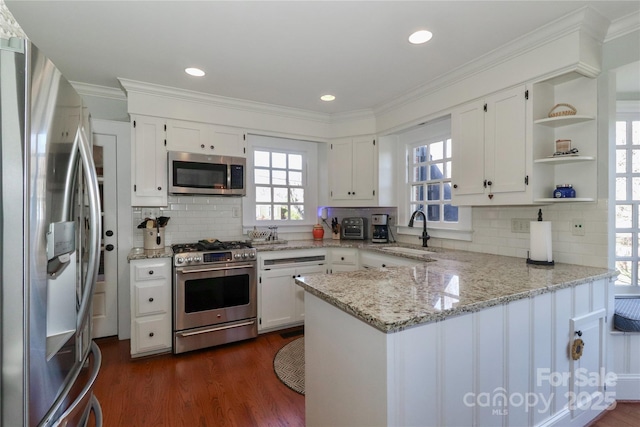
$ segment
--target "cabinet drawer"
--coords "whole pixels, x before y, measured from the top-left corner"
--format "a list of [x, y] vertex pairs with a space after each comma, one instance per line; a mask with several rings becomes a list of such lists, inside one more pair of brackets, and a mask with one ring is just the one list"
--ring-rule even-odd
[[135, 285], [135, 317], [153, 314], [161, 314], [169, 311], [169, 301], [170, 291], [168, 288], [168, 283], [161, 281], [160, 282], [147, 284]]
[[170, 270], [167, 266], [167, 262], [156, 262], [152, 263], [145, 263], [141, 265], [133, 265], [133, 280], [138, 281], [155, 280], [164, 279], [168, 279]]
[[356, 265], [358, 260], [358, 254], [357, 250], [345, 250], [335, 249], [332, 250], [331, 259], [332, 264], [343, 264]]
[[140, 318], [133, 321], [134, 335], [132, 342], [132, 354], [154, 351], [171, 348], [171, 320], [169, 314], [164, 315]]

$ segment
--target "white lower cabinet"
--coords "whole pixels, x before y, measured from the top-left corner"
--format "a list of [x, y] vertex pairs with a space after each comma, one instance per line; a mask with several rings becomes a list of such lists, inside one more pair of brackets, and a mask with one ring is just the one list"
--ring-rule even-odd
[[410, 266], [420, 264], [421, 261], [400, 257], [382, 254], [371, 251], [361, 250], [359, 255], [360, 269], [388, 267], [395, 266]]
[[258, 277], [258, 304], [259, 332], [264, 332], [294, 326], [302, 323], [304, 319], [304, 289], [295, 284], [295, 278], [318, 273], [324, 274], [328, 273], [327, 250], [310, 249], [301, 251], [281, 251], [269, 252], [258, 255], [259, 272]]
[[346, 248], [331, 248], [330, 251], [331, 267], [330, 269], [331, 273], [358, 271], [359, 268], [358, 255], [358, 249]]
[[131, 293], [131, 357], [137, 357], [151, 354], [171, 351], [172, 346], [171, 293], [171, 258], [156, 258], [154, 259], [134, 260], [130, 261]]

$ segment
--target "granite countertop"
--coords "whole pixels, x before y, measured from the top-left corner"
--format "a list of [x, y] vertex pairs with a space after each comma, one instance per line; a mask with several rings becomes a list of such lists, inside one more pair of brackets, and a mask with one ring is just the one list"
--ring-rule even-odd
[[169, 258], [173, 257], [173, 252], [170, 246], [166, 246], [160, 249], [148, 250], [143, 248], [137, 247], [131, 249], [127, 257], [127, 261], [160, 258]]
[[485, 308], [600, 279], [614, 277], [617, 273], [608, 269], [557, 263], [554, 267], [527, 265], [525, 259], [469, 252], [438, 249], [436, 253], [430, 255], [436, 262], [423, 263], [416, 266], [390, 267], [324, 275], [310, 275], [296, 279], [296, 283], [312, 294], [386, 333], [397, 332], [416, 325], [438, 321], [461, 314], [480, 311]]

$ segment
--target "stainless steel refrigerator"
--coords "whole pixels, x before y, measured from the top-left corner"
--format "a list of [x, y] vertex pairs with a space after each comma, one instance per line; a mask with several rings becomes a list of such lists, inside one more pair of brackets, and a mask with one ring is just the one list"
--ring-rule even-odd
[[1, 329], [0, 352], [2, 367], [0, 426], [72, 426], [103, 423], [100, 406], [93, 393], [93, 386], [99, 370], [101, 357], [98, 347], [91, 339], [91, 303], [99, 264], [101, 229], [99, 191], [87, 128], [89, 121], [80, 97], [52, 63], [31, 43], [21, 39], [0, 39], [0, 117], [1, 139], [0, 164], [0, 271], [1, 275], [0, 300]]

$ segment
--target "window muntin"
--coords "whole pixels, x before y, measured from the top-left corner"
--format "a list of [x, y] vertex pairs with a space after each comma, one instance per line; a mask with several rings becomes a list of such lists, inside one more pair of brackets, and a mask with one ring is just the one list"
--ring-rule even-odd
[[426, 212], [428, 222], [432, 224], [458, 223], [458, 208], [451, 204], [451, 139], [447, 137], [429, 141], [422, 141], [411, 146], [408, 165], [408, 173], [410, 189], [410, 211], [421, 211]]
[[615, 188], [615, 267], [620, 273], [616, 281], [616, 285], [629, 285], [638, 286], [638, 267], [640, 259], [639, 249], [640, 245], [640, 120], [630, 118], [616, 121]]
[[305, 171], [303, 167], [305, 160], [303, 153], [274, 149], [257, 149], [253, 152], [254, 168], [255, 200], [255, 221], [301, 221], [305, 219], [305, 211], [304, 207], [305, 199]]

